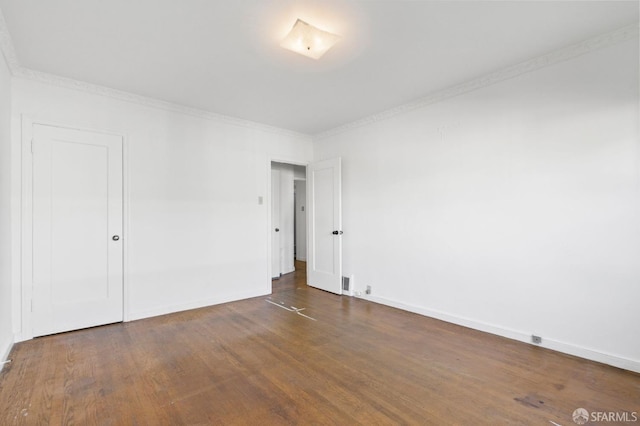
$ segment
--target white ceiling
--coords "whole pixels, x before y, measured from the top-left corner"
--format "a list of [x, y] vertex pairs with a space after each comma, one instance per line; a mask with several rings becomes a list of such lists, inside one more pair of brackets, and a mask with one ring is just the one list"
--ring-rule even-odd
[[[213, 112], [306, 133], [315, 134], [394, 107], [454, 85], [638, 21], [638, 1], [590, 1], [439, 1], [365, 0], [359, 1], [307, 0], [0, 0], [1, 6], [20, 66]], [[297, 18], [343, 36], [341, 42], [317, 62], [279, 47], [279, 42]]]

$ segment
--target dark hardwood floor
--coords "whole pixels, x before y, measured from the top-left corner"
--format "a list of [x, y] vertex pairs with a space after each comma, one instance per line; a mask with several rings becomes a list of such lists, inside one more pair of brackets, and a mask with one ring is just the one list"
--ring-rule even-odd
[[[590, 411], [640, 412], [640, 375], [353, 298], [341, 297], [305, 286], [304, 271], [275, 280], [270, 303], [262, 297], [132, 322], [39, 338], [15, 345], [10, 356], [13, 360], [0, 374], [0, 424], [111, 425], [309, 424], [354, 425], [420, 424], [447, 425], [572, 425], [572, 412], [581, 406]], [[300, 309], [315, 321], [283, 307]]]

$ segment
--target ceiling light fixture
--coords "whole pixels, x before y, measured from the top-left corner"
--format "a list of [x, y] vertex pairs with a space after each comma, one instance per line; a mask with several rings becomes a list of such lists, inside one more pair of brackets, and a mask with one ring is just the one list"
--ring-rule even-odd
[[282, 41], [280, 46], [289, 50], [314, 59], [318, 59], [322, 56], [334, 45], [341, 39], [338, 35], [322, 30], [299, 19], [297, 19], [290, 32]]

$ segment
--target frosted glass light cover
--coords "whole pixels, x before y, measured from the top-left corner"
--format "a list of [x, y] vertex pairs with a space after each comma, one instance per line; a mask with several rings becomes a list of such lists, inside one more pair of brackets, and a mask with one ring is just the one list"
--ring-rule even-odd
[[288, 35], [282, 41], [280, 45], [282, 47], [300, 54], [314, 59], [318, 59], [323, 55], [334, 45], [341, 39], [338, 35], [322, 30], [299, 19], [298, 18]]

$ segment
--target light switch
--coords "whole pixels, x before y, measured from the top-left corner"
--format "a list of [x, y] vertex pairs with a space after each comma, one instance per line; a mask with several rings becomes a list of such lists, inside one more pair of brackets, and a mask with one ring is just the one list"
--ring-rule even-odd
[[263, 198], [264, 197], [260, 196], [258, 198], [258, 204], [261, 205], [263, 204]]

